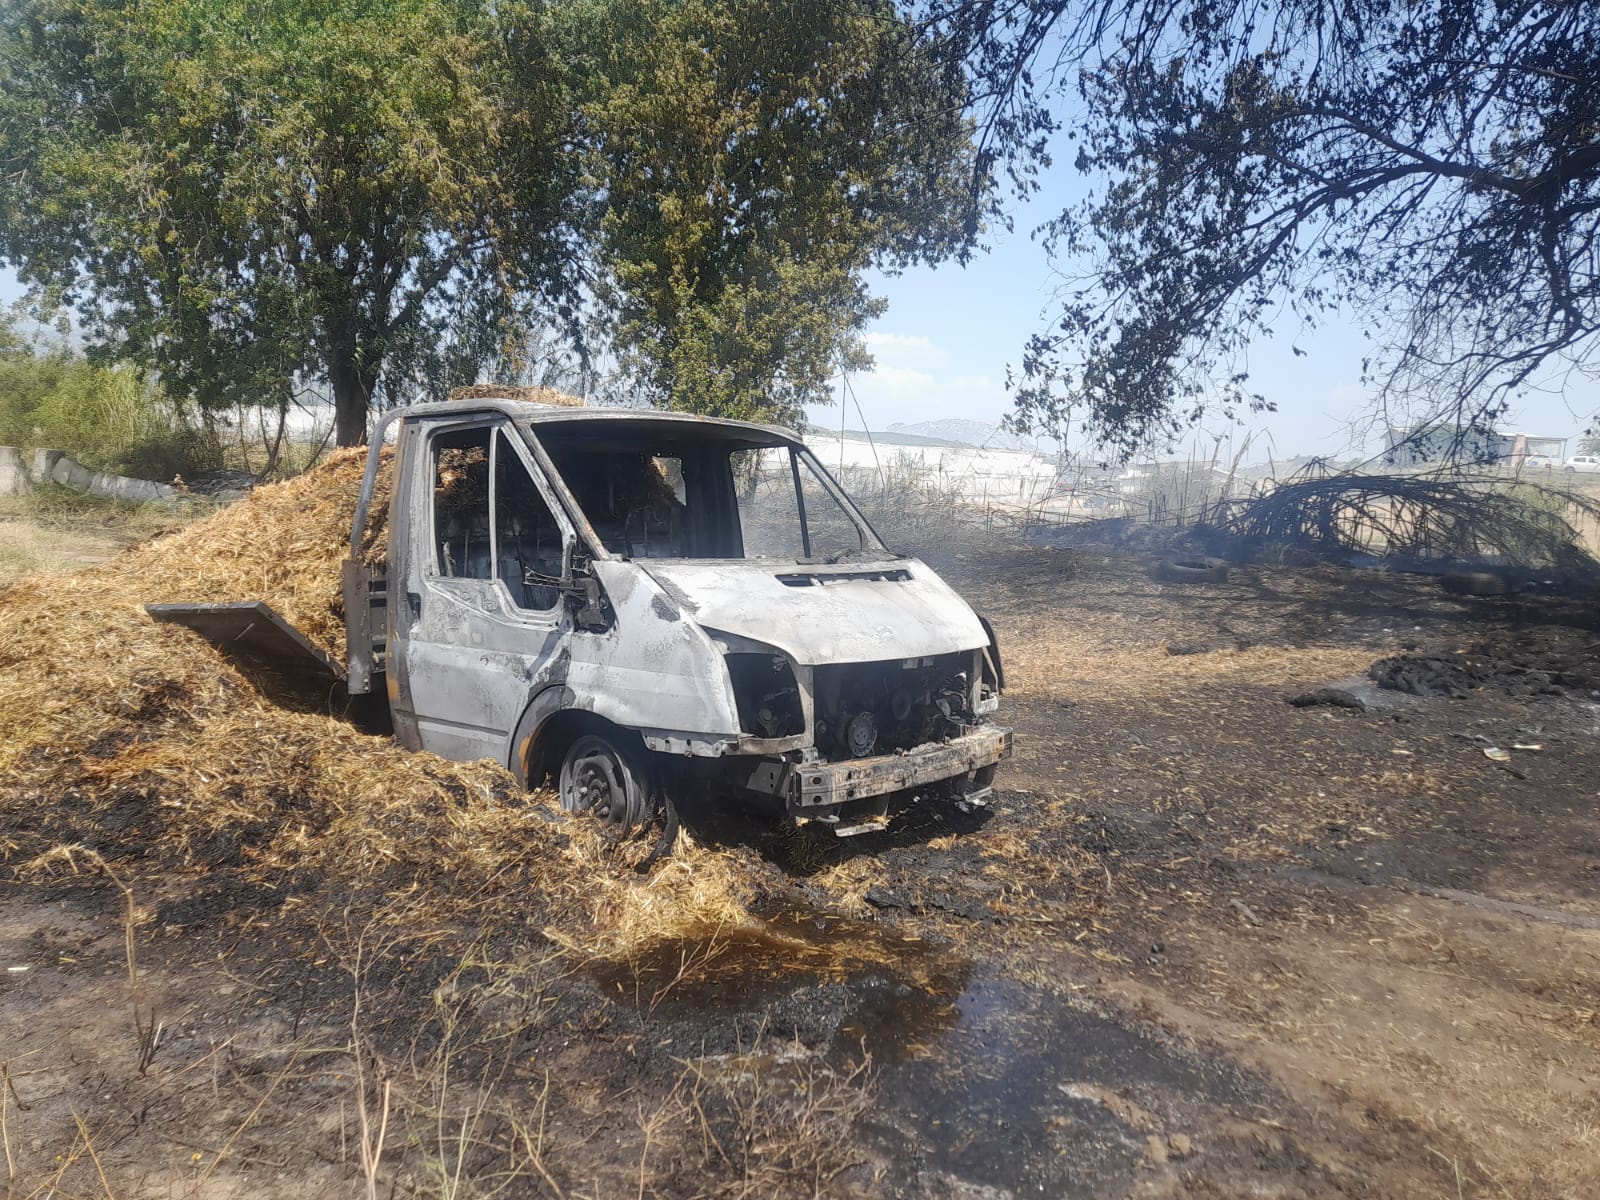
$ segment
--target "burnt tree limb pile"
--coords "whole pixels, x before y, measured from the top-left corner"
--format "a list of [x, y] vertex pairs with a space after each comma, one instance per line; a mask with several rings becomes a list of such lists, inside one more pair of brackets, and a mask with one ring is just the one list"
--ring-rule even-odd
[[1240, 502], [1220, 526], [1232, 557], [1252, 557], [1269, 548], [1291, 548], [1333, 561], [1358, 562], [1377, 560], [1426, 568], [1482, 564], [1547, 573], [1568, 582], [1600, 580], [1600, 562], [1585, 548], [1572, 520], [1600, 521], [1600, 504], [1587, 497], [1542, 484], [1458, 475], [1347, 474], [1289, 480], [1265, 495]]

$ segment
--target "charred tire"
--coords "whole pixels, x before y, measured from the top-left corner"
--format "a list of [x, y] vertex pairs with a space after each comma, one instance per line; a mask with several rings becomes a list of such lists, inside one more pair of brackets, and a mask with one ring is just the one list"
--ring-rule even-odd
[[681, 820], [676, 803], [671, 796], [663, 794], [661, 808], [663, 827], [661, 835], [654, 849], [635, 869], [642, 873], [646, 872], [654, 863], [672, 857], [681, 827]]
[[1441, 576], [1441, 586], [1447, 592], [1458, 595], [1485, 596], [1495, 596], [1509, 594], [1512, 590], [1510, 582], [1504, 575], [1492, 572], [1459, 572]]
[[559, 771], [559, 794], [563, 809], [570, 812], [590, 812], [607, 824], [626, 829], [642, 823], [649, 815], [651, 791], [648, 771], [644, 765], [641, 754], [618, 739], [594, 733], [584, 733], [576, 737], [566, 748]]
[[1228, 580], [1230, 573], [1230, 566], [1225, 560], [1211, 557], [1193, 557], [1191, 558], [1161, 559], [1156, 563], [1153, 574], [1156, 579], [1167, 582], [1178, 583], [1222, 583]]

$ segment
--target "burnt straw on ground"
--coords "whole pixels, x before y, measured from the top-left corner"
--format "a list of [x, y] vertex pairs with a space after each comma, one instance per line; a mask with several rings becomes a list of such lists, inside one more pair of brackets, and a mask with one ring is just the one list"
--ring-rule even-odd
[[[22, 973], [5, 977], [11, 1079], [29, 1108], [6, 1110], [20, 1178], [80, 1194], [179, 1194], [361, 1194], [368, 1180], [361, 1150], [388, 1117], [372, 1177], [382, 1195], [925, 1196], [1023, 1195], [1583, 1196], [1593, 1162], [1596, 959], [1586, 930], [1439, 896], [1498, 898], [1539, 914], [1582, 913], [1597, 773], [1588, 698], [1478, 685], [1458, 700], [1393, 693], [1393, 709], [1292, 709], [1285, 697], [1358, 678], [1378, 659], [1484, 657], [1549, 674], [1580, 669], [1596, 635], [1593, 610], [1545, 597], [1452, 598], [1430, 581], [1335, 570], [1246, 567], [1221, 586], [1163, 586], [1139, 559], [1033, 550], [976, 529], [936, 540], [939, 568], [996, 619], [1013, 685], [1003, 710], [1019, 736], [987, 820], [915, 808], [884, 836], [843, 843], [799, 830], [697, 823], [673, 859], [637, 872], [655, 838], [613, 840], [514, 789], [505, 771], [404, 754], [309, 701], [264, 693], [197, 638], [143, 618], [147, 600], [264, 598], [311, 626], [319, 604], [337, 629], [337, 567], [358, 461], [280, 490], [188, 542], [165, 538], [97, 571], [0, 595], [5, 904], [0, 929]], [[320, 583], [273, 575], [299, 524], [315, 512], [336, 541]], [[130, 1002], [163, 1029], [145, 1064]], [[1481, 747], [1541, 746], [1492, 763]]]

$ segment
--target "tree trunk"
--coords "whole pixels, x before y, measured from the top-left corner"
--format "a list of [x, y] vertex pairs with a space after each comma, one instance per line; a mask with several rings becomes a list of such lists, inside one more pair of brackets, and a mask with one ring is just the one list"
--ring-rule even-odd
[[359, 363], [355, 346], [336, 350], [329, 364], [329, 374], [335, 405], [335, 443], [340, 447], [363, 445], [367, 439], [367, 423], [372, 393], [377, 374], [376, 364]]

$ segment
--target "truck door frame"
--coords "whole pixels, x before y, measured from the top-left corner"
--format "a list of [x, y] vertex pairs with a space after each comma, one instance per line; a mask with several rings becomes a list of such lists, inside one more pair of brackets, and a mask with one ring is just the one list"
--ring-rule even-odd
[[[507, 449], [527, 475], [562, 537], [560, 593], [570, 583], [574, 550], [580, 540], [563, 503], [521, 426], [505, 411], [480, 409], [405, 420], [397, 448], [390, 528], [389, 690], [396, 737], [409, 748], [428, 749], [452, 759], [492, 758], [504, 762], [507, 744], [531, 696], [552, 685], [565, 657], [559, 650], [573, 629], [572, 615], [561, 597], [548, 609], [528, 609], [516, 601], [498, 570], [499, 532], [497, 514], [500, 456]], [[445, 575], [439, 570], [435, 467], [439, 439], [477, 429], [485, 431], [489, 480], [487, 511], [490, 546], [488, 578]]]

